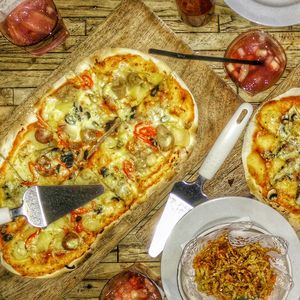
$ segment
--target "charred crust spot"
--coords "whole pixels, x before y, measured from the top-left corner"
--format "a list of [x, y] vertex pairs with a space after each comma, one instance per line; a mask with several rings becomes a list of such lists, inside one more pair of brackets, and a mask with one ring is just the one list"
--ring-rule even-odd
[[77, 267], [75, 265], [71, 266], [65, 265], [65, 268], [71, 270], [75, 269]]
[[87, 252], [85, 256], [85, 259], [87, 259], [91, 257], [93, 253], [91, 252]]

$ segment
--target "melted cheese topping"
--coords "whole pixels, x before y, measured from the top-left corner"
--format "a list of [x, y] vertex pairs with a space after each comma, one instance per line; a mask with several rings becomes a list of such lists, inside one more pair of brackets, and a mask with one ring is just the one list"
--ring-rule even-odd
[[299, 151], [300, 141], [300, 96], [290, 96], [277, 101], [269, 101], [264, 104], [257, 113], [255, 118], [256, 122], [255, 130], [252, 136], [252, 146], [246, 162], [249, 174], [261, 190], [263, 200], [280, 211], [293, 214], [300, 218], [300, 198], [299, 193], [300, 179], [300, 155]]
[[[59, 81], [54, 88], [36, 104], [34, 121], [19, 131], [12, 148], [0, 165], [0, 206], [19, 207], [25, 188], [32, 185], [71, 184], [103, 184], [106, 188], [106, 192], [83, 207], [72, 212], [43, 229], [34, 228], [26, 222], [26, 218], [19, 218], [1, 228], [0, 247], [3, 258], [18, 273], [25, 276], [37, 277], [54, 273], [67, 265], [71, 267], [73, 261], [84, 255], [99, 235], [109, 224], [118, 219], [133, 205], [145, 200], [153, 187], [174, 175], [177, 165], [189, 155], [195, 132], [196, 107], [192, 97], [165, 69], [161, 70], [152, 60], [145, 59], [138, 55], [126, 54], [107, 57], [103, 60], [95, 59], [94, 64], [85, 64], [78, 74]], [[167, 146], [157, 133], [161, 129], [161, 135], [166, 134]]]

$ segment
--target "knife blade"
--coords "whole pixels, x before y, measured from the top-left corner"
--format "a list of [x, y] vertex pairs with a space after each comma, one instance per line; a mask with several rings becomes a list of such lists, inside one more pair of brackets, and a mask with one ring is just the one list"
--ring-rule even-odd
[[176, 182], [172, 189], [160, 219], [155, 230], [154, 235], [149, 248], [148, 253], [151, 257], [156, 257], [162, 252], [165, 244], [172, 230], [179, 220], [190, 210], [195, 206], [208, 200], [208, 198], [203, 191], [203, 185], [206, 180], [212, 178], [221, 166], [232, 149], [252, 115], [253, 109], [252, 105], [248, 103], [242, 103], [227, 124], [215, 142], [212, 148], [206, 157], [200, 169], [198, 178], [193, 182]]
[[104, 187], [101, 185], [62, 185], [58, 186], [33, 186], [26, 190], [23, 196], [23, 202], [22, 206], [14, 209], [0, 208], [0, 224], [8, 223], [16, 217], [21, 215], [25, 216], [30, 224], [36, 227], [45, 227], [54, 221], [74, 210], [84, 205], [104, 192]]

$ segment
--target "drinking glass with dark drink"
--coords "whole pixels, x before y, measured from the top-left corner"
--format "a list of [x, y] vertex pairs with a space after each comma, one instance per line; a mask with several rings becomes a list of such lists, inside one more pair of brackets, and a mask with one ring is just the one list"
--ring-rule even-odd
[[206, 24], [209, 20], [213, 12], [214, 8], [214, 1], [216, 0], [176, 0], [176, 2], [179, 14], [182, 20], [189, 25], [194, 26], [201, 26]]
[[0, 0], [0, 29], [2, 33], [9, 41], [18, 46], [24, 47], [31, 54], [39, 56], [55, 48], [65, 41], [69, 34], [61, 18], [53, 1], [51, 0]]

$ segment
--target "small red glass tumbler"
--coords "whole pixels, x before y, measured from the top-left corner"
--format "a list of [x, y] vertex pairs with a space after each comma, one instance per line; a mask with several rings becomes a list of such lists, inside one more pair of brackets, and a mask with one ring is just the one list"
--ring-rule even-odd
[[39, 56], [55, 48], [64, 42], [69, 35], [68, 31], [65, 26], [53, 1], [51, 0], [0, 0], [0, 30], [5, 37], [11, 42], [16, 45], [22, 47], [27, 51], [34, 55]]
[[268, 89], [274, 85], [281, 77], [286, 67], [287, 59], [284, 50], [278, 41], [266, 32], [259, 30], [251, 30], [241, 34], [235, 39], [231, 43], [226, 50], [225, 57], [230, 58], [253, 60], [258, 60], [263, 62], [263, 65], [254, 66], [231, 63], [224, 63], [225, 69], [228, 75], [237, 86], [252, 96]]
[[193, 26], [200, 26], [204, 25], [209, 21], [214, 9], [214, 0], [176, 0], [177, 8], [180, 16], [183, 21], [187, 24]]

